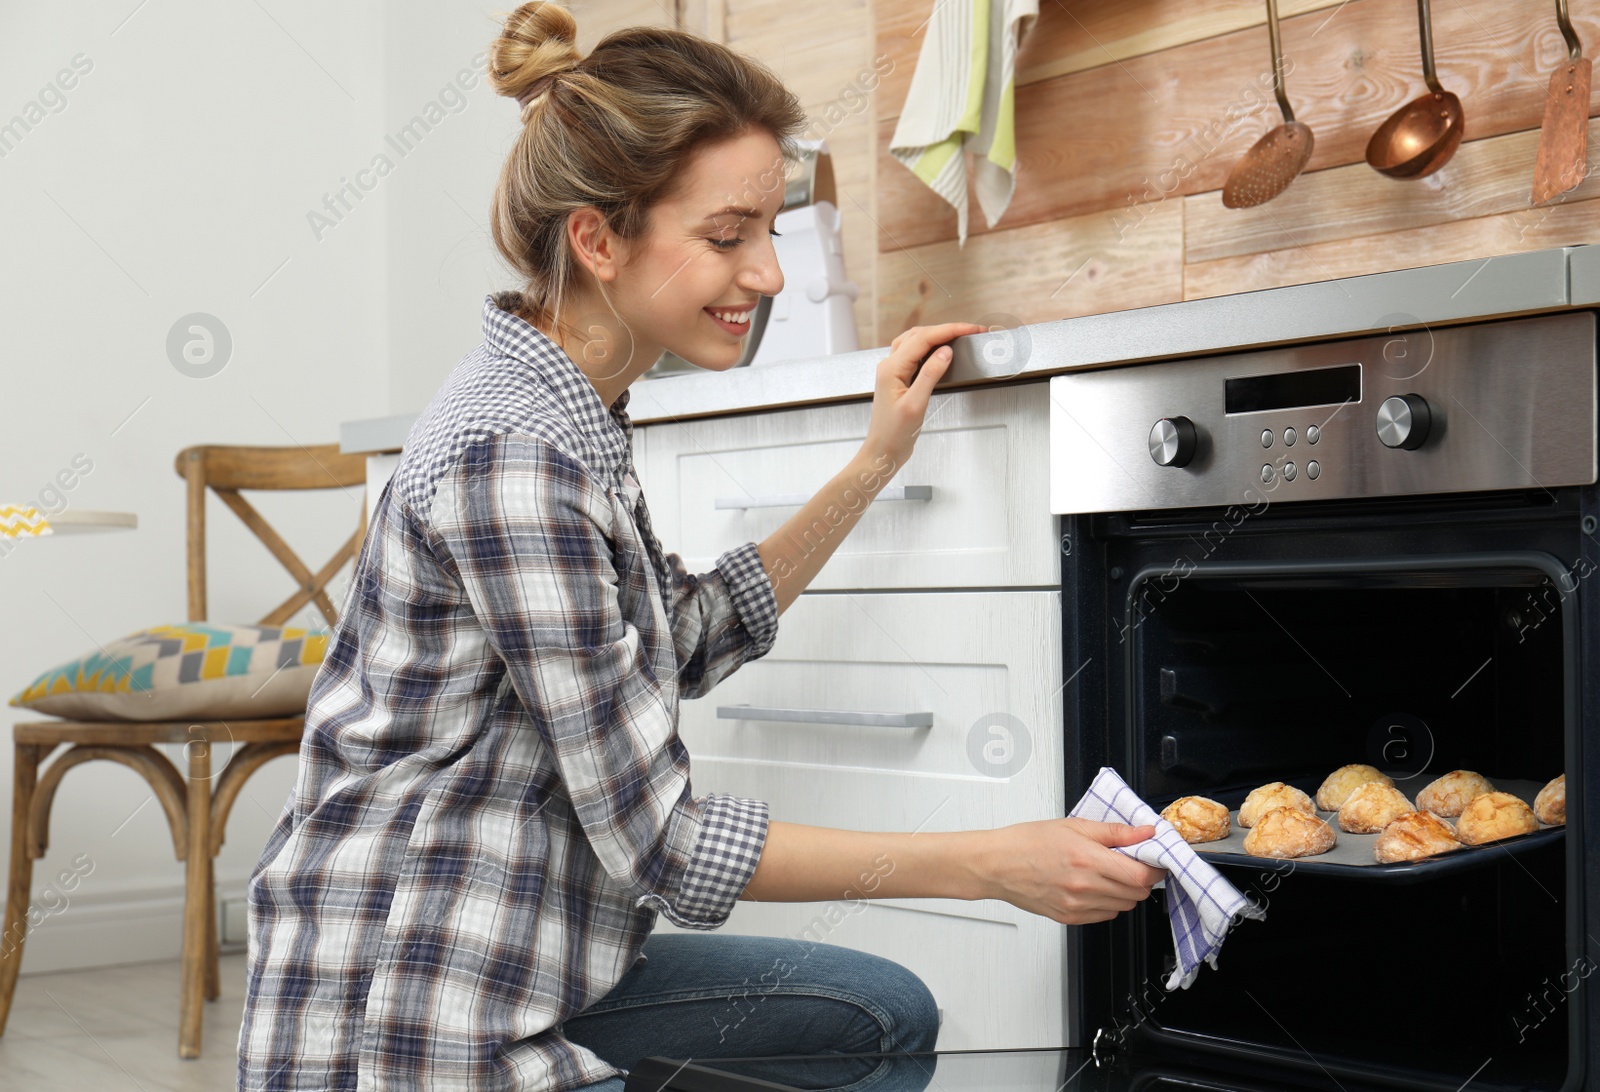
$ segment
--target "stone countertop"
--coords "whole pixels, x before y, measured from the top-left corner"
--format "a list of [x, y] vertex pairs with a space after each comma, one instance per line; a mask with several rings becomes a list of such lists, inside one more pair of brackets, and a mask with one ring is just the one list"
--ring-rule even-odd
[[[1439, 326], [1600, 305], [1600, 246], [1560, 248], [1341, 279], [1019, 326], [1011, 330], [957, 338], [952, 363], [936, 389], [940, 392], [983, 384], [1034, 379], [1075, 370], [1247, 350], [1266, 346], [1370, 335], [1404, 327]], [[681, 373], [635, 382], [628, 414], [636, 424], [871, 398], [877, 365], [888, 349], [879, 348], [718, 372]], [[346, 453], [398, 451], [415, 415], [403, 414], [342, 424], [340, 449]]]

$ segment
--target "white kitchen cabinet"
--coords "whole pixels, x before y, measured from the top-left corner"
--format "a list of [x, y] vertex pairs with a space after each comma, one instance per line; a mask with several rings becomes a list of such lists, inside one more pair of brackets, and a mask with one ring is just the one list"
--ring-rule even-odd
[[[724, 792], [768, 801], [772, 819], [853, 830], [926, 832], [983, 829], [1065, 814], [1061, 735], [1060, 592], [1001, 590], [914, 592], [806, 592], [783, 614], [776, 643], [766, 656], [748, 663], [704, 698], [681, 703], [680, 733], [690, 753], [694, 793]], [[743, 934], [797, 937], [869, 951], [903, 964], [924, 979], [943, 1010], [940, 1050], [1063, 1046], [1066, 1024], [1063, 926], [998, 900], [871, 899], [860, 891], [830, 903], [739, 903], [724, 929]]]
[[[1055, 586], [1060, 576], [1054, 519], [1048, 500], [1048, 382], [1035, 383], [933, 395], [912, 455], [893, 475], [809, 587], [815, 589]], [[859, 450], [870, 419], [870, 401], [647, 425], [648, 449], [636, 460], [657, 534], [668, 549], [681, 553], [690, 571], [707, 571], [722, 551], [743, 541], [762, 541], [778, 529]], [[796, 546], [813, 548], [830, 535], [842, 516], [837, 512], [799, 533]]]

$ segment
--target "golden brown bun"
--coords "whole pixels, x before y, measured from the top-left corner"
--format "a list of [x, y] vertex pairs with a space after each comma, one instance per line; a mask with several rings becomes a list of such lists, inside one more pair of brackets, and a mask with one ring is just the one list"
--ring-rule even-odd
[[1194, 844], [1216, 841], [1227, 837], [1231, 828], [1230, 815], [1228, 809], [1215, 800], [1197, 796], [1183, 796], [1170, 804], [1161, 812], [1161, 817], [1170, 823], [1187, 843]]
[[1352, 764], [1340, 768], [1329, 775], [1323, 782], [1316, 795], [1316, 806], [1323, 811], [1337, 811], [1355, 788], [1364, 783], [1374, 781], [1393, 786], [1393, 780], [1372, 766], [1363, 764]]
[[1533, 832], [1539, 829], [1538, 820], [1527, 803], [1510, 793], [1496, 791], [1478, 795], [1469, 802], [1457, 823], [1457, 837], [1464, 844], [1475, 845]]
[[1419, 792], [1417, 799], [1417, 809], [1450, 818], [1458, 817], [1474, 797], [1495, 791], [1493, 784], [1486, 778], [1476, 772], [1465, 770], [1456, 770], [1439, 777]]
[[1375, 841], [1374, 852], [1376, 860], [1382, 864], [1421, 859], [1460, 849], [1462, 845], [1448, 823], [1428, 811], [1417, 811], [1398, 817], [1386, 826]]
[[1276, 807], [1285, 806], [1293, 807], [1313, 816], [1316, 809], [1311, 797], [1299, 789], [1279, 781], [1260, 786], [1248, 795], [1240, 809], [1238, 818], [1241, 826], [1247, 828], [1254, 827], [1262, 815]]
[[1337, 837], [1332, 827], [1322, 819], [1289, 806], [1282, 806], [1266, 812], [1244, 838], [1244, 847], [1247, 853], [1257, 856], [1280, 858], [1295, 858], [1325, 853], [1335, 845]]
[[1338, 811], [1338, 826], [1346, 832], [1368, 834], [1380, 832], [1392, 821], [1416, 810], [1410, 801], [1394, 787], [1377, 781], [1369, 781], [1357, 786], [1346, 799]]
[[1536, 796], [1533, 807], [1536, 816], [1540, 822], [1550, 825], [1564, 825], [1566, 816], [1565, 805], [1565, 779], [1564, 774], [1557, 777], [1544, 786]]

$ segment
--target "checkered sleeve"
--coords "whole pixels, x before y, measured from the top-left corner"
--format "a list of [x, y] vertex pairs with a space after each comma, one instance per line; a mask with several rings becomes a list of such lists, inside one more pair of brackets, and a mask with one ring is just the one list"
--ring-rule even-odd
[[769, 651], [776, 635], [779, 616], [774, 588], [763, 566], [756, 543], [751, 541], [729, 550], [718, 558], [716, 568], [723, 580], [729, 595], [750, 637], [751, 648], [748, 658], [757, 658]]
[[764, 845], [768, 823], [768, 807], [765, 802], [714, 794], [699, 801], [700, 825], [692, 856], [675, 899], [652, 893], [639, 897], [637, 905], [652, 905], [678, 926], [695, 929], [713, 929], [723, 925], [757, 867]]
[[710, 572], [690, 575], [678, 553], [664, 553], [669, 582], [664, 597], [672, 625], [674, 642], [680, 663], [679, 684], [681, 697], [700, 698], [745, 662], [766, 655], [775, 641], [779, 617], [775, 593], [754, 542], [746, 542], [722, 554]]

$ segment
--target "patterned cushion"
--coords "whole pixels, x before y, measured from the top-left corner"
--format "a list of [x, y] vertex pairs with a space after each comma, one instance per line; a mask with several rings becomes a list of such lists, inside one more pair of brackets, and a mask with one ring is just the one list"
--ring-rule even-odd
[[72, 719], [133, 721], [279, 717], [303, 714], [311, 684], [327, 650], [327, 630], [192, 622], [144, 629], [45, 672], [9, 701], [12, 706]]

